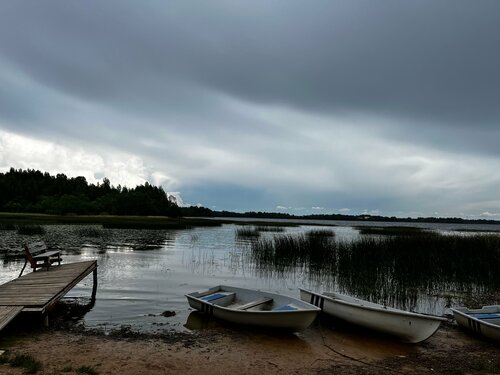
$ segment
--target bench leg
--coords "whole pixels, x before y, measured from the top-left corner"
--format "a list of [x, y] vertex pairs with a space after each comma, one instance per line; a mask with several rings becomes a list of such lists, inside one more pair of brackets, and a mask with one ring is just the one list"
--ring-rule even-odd
[[23, 267], [18, 277], [21, 277], [26, 266], [28, 261], [26, 259]]
[[97, 287], [98, 283], [97, 278], [97, 269], [96, 267], [93, 271], [93, 284], [92, 295], [91, 297], [92, 301], [95, 301], [96, 297]]

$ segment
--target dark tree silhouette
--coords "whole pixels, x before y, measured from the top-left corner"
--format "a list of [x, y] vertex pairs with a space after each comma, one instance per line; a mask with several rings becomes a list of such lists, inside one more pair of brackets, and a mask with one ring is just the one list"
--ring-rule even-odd
[[176, 217], [180, 215], [180, 209], [175, 203], [170, 201], [162, 187], [157, 187], [147, 183], [133, 188], [119, 187], [113, 187], [109, 179], [105, 178], [101, 184], [88, 184], [84, 177], [69, 178], [63, 174], [52, 176], [48, 173], [43, 173], [37, 170], [18, 170], [11, 168], [9, 172], [0, 173], [0, 211], [9, 212], [41, 213], [62, 215], [69, 214], [97, 214], [106, 213], [116, 215], [152, 215]]

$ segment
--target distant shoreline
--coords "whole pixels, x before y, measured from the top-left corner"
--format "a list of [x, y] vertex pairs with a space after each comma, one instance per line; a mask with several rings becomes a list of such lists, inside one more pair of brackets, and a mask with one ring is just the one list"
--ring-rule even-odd
[[280, 213], [258, 212], [252, 212], [238, 213], [226, 211], [213, 211], [213, 217], [234, 218], [277, 219], [293, 219], [308, 220], [351, 221], [364, 222], [368, 221], [375, 222], [389, 222], [412, 223], [435, 223], [458, 224], [492, 224], [496, 225], [500, 224], [500, 220], [476, 219], [466, 219], [455, 217], [448, 218], [424, 217], [413, 218], [409, 217], [405, 218], [401, 218], [393, 216], [390, 217], [364, 214], [358, 215], [328, 214], [302, 215], [303, 216]]
[[377, 226], [384, 223], [403, 224], [407, 226], [411, 224], [444, 224], [475, 225], [500, 225], [500, 221], [492, 220], [473, 220], [457, 218], [402, 218], [362, 215], [355, 216], [347, 215], [311, 215], [299, 216], [284, 214], [265, 213], [261, 212], [235, 213], [224, 211], [218, 212], [213, 210], [212, 215], [188, 216], [174, 218], [165, 216], [101, 215], [55, 215], [35, 213], [22, 213], [0, 212], [0, 222], [53, 224], [101, 224], [105, 226], [155, 227], [169, 229], [180, 229], [199, 226], [208, 226], [221, 225], [225, 223], [239, 223], [250, 224], [254, 222], [260, 224], [268, 223], [273, 224], [286, 222], [294, 224], [310, 224], [330, 226], [334, 226], [339, 224], [326, 222], [348, 222], [355, 226], [364, 226], [368, 225]]

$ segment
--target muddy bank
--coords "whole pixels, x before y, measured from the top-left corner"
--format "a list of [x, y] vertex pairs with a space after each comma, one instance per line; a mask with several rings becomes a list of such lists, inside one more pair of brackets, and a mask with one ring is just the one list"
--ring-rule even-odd
[[[328, 321], [319, 321], [308, 329], [298, 334], [271, 333], [262, 331], [236, 329], [236, 327], [215, 326], [190, 333], [167, 332], [159, 335], [137, 334], [126, 329], [109, 334], [95, 331], [74, 330], [64, 327], [20, 333], [12, 329], [0, 338], [0, 349], [8, 351], [3, 356], [31, 355], [41, 363], [40, 374], [76, 374], [78, 369], [85, 367], [94, 369], [96, 374], [171, 374], [176, 373], [193, 374], [208, 373], [231, 374], [237, 373], [256, 374], [268, 373], [299, 374], [327, 374], [331, 373], [354, 374], [402, 373], [423, 374], [429, 373], [444, 374], [471, 374], [500, 373], [500, 346], [467, 335], [454, 325], [446, 324], [432, 337], [424, 343], [416, 345], [406, 345], [389, 338], [356, 330], [351, 327], [334, 326]], [[22, 374], [24, 370], [0, 363], [0, 374]]]

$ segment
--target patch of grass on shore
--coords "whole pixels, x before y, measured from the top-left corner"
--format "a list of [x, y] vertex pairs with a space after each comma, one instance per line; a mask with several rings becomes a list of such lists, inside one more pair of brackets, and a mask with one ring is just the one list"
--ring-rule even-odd
[[478, 359], [470, 362], [470, 368], [482, 374], [500, 374], [500, 359], [496, 358], [493, 358], [489, 360], [482, 359]]
[[26, 374], [34, 374], [38, 372], [42, 367], [41, 363], [32, 356], [30, 355], [16, 355], [16, 356], [8, 361], [9, 362], [11, 366], [24, 368]]
[[92, 367], [88, 366], [82, 366], [76, 369], [76, 373], [79, 375], [99, 375], [98, 371]]

